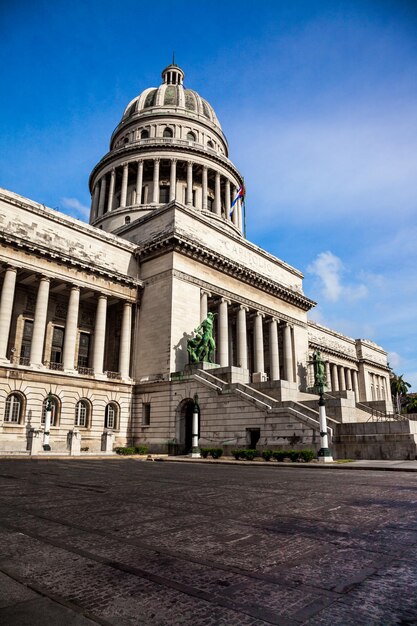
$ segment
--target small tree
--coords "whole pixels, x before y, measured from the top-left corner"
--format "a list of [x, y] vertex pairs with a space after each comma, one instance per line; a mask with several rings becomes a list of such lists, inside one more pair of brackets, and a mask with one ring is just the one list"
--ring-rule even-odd
[[406, 399], [407, 401], [406, 408], [406, 412], [409, 414], [413, 413], [417, 413], [417, 394], [408, 394]]
[[403, 380], [403, 375], [398, 376], [395, 374], [393, 374], [391, 380], [391, 392], [395, 405], [397, 413], [401, 414], [402, 399], [406, 397], [408, 390], [411, 386], [409, 383]]

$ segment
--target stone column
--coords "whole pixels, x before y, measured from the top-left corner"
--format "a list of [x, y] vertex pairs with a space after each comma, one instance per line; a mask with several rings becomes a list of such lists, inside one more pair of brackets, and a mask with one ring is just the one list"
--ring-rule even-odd
[[358, 376], [358, 372], [355, 370], [353, 370], [352, 373], [352, 382], [353, 388], [355, 395], [356, 402], [359, 402], [359, 393]]
[[283, 343], [284, 371], [284, 379], [290, 382], [294, 382], [293, 365], [292, 340], [291, 333], [291, 327], [287, 322], [284, 327]]
[[175, 158], [171, 159], [170, 181], [169, 200], [170, 202], [176, 199], [176, 172], [177, 160], [178, 159]]
[[338, 371], [337, 365], [334, 363], [331, 364], [332, 380], [332, 391], [339, 391]]
[[328, 361], [325, 362], [326, 373], [327, 391], [331, 391], [332, 389], [331, 375], [330, 366], [330, 362]]
[[237, 361], [238, 365], [244, 369], [248, 370], [248, 361], [247, 338], [247, 331], [246, 316], [248, 308], [240, 304], [237, 315]]
[[153, 204], [159, 203], [160, 190], [159, 187], [159, 177], [160, 161], [161, 160], [158, 158], [154, 159], [153, 184], [153, 188], [152, 201]]
[[205, 291], [202, 290], [200, 296], [200, 322], [201, 322], [207, 318], [208, 308], [208, 299], [209, 293]]
[[98, 215], [102, 216], [104, 212], [105, 201], [106, 185], [106, 175], [103, 175], [102, 179], [101, 177], [100, 190], [99, 204]]
[[346, 388], [349, 390], [353, 390], [352, 381], [351, 371], [348, 367], [346, 370]]
[[95, 374], [103, 374], [104, 353], [105, 345], [106, 322], [107, 310], [107, 297], [101, 294], [98, 298], [96, 313], [94, 332], [93, 368]]
[[143, 177], [143, 160], [138, 160], [137, 165], [136, 189], [136, 204], [141, 204], [142, 191]]
[[119, 371], [122, 378], [129, 378], [130, 366], [131, 338], [132, 314], [132, 306], [130, 302], [124, 302], [121, 332], [119, 360]]
[[72, 286], [68, 306], [68, 310], [66, 320], [63, 351], [63, 369], [73, 371], [75, 364], [75, 355], [78, 321], [80, 290], [78, 286]]
[[263, 320], [264, 314], [258, 311], [255, 316], [254, 321], [254, 371], [256, 372], [263, 373], [265, 369], [264, 364], [264, 357], [263, 334]]
[[339, 380], [339, 387], [341, 391], [347, 390], [346, 389], [346, 383], [345, 374], [345, 370], [343, 366], [341, 366], [338, 368]]
[[208, 170], [207, 166], [204, 165], [202, 171], [202, 209], [203, 211], [207, 211], [208, 207], [207, 199], [208, 193]]
[[0, 304], [0, 361], [7, 361], [7, 349], [12, 315], [17, 269], [18, 268], [8, 267], [5, 273], [2, 290]]
[[233, 219], [230, 215], [231, 207], [231, 193], [230, 180], [226, 178], [225, 185], [225, 204], [226, 216], [228, 220]]
[[225, 367], [229, 365], [228, 342], [228, 306], [229, 302], [225, 298], [221, 298], [219, 305], [219, 348], [218, 353], [220, 366]]
[[107, 211], [110, 212], [112, 211], [113, 205], [114, 192], [115, 184], [115, 168], [113, 168], [111, 172], [110, 182], [109, 193]]
[[240, 231], [243, 233], [244, 228], [243, 227], [243, 223], [242, 206], [242, 202], [243, 201], [239, 200], [237, 202], [237, 216], [238, 224], [237, 224]]
[[38, 288], [34, 319], [32, 340], [30, 354], [30, 363], [39, 366], [43, 364], [43, 351], [45, 335], [49, 296], [50, 279], [46, 277], [42, 276]]
[[99, 185], [96, 183], [94, 187], [92, 199], [92, 217], [93, 219], [97, 218], [98, 214], [98, 207], [100, 191]]
[[272, 381], [280, 379], [279, 363], [278, 334], [277, 320], [274, 317], [270, 320], [269, 333], [269, 342], [270, 364], [270, 378]]
[[120, 207], [122, 208], [126, 207], [127, 196], [128, 180], [128, 163], [124, 163], [123, 166], [122, 184], [121, 188]]
[[193, 202], [193, 193], [192, 195], [193, 187], [193, 165], [192, 161], [188, 161], [187, 164], [187, 177], [186, 200], [186, 205], [188, 206], [192, 206]]
[[215, 176], [215, 188], [214, 209], [215, 213], [220, 216], [221, 214], [221, 194], [220, 177], [220, 173], [216, 171]]

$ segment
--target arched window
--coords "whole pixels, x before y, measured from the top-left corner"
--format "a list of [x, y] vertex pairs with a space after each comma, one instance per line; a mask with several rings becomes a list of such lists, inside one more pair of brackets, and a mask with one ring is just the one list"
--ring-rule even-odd
[[20, 393], [16, 392], [9, 395], [6, 400], [5, 406], [4, 421], [10, 423], [15, 423], [19, 424], [22, 420], [23, 413], [25, 401], [25, 397]]
[[141, 133], [140, 137], [141, 139], [145, 139], [149, 138], [149, 131], [147, 130], [142, 130]]
[[107, 404], [105, 408], [105, 422], [104, 427], [110, 429], [118, 429], [119, 406], [114, 402], [110, 402], [112, 403]]
[[174, 137], [173, 136], [173, 132], [171, 128], [167, 127], [166, 127], [163, 132], [163, 137], [170, 138]]
[[207, 143], [207, 147], [211, 149], [214, 149], [214, 145], [212, 141], [210, 139]]
[[124, 137], [123, 141], [125, 145], [126, 144], [129, 142], [129, 138], [128, 137]]
[[192, 141], [196, 141], [196, 137], [195, 133], [191, 132], [188, 132], [186, 136], [187, 140]]
[[76, 404], [75, 411], [75, 426], [84, 427], [88, 427], [90, 416], [90, 403], [86, 400], [81, 400]]
[[[51, 426], [57, 426], [59, 422], [60, 412], [60, 401], [58, 397], [53, 395], [51, 398], [52, 409], [51, 414]], [[43, 402], [41, 421], [41, 425], [45, 424], [46, 414], [46, 409], [48, 398], [46, 398]]]
[[130, 216], [126, 216], [125, 219], [125, 224], [130, 224], [131, 220]]

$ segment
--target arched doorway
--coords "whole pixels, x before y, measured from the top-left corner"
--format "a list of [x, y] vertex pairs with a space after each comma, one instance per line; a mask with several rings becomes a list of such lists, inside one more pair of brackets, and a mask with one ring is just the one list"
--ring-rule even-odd
[[[179, 454], [190, 454], [192, 447], [192, 423], [194, 407], [194, 399], [188, 398], [182, 401], [177, 408], [178, 424], [178, 432]], [[198, 434], [200, 437], [200, 414], [199, 416]]]

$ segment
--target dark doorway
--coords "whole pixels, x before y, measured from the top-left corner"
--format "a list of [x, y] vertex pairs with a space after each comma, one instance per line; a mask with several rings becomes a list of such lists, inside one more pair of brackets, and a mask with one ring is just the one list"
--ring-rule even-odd
[[184, 454], [187, 454], [191, 452], [192, 444], [192, 422], [194, 405], [194, 401], [189, 401], [185, 408], [185, 431]]
[[258, 428], [248, 428], [250, 429], [246, 429], [246, 435], [247, 443], [249, 447], [249, 449], [256, 449], [257, 444], [260, 438], [260, 429]]

